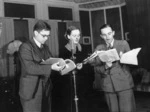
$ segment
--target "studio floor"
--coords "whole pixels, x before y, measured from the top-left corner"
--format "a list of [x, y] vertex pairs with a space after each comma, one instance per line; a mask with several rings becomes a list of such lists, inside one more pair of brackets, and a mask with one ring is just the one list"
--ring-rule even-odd
[[[83, 109], [81, 105], [82, 105], [82, 104], [77, 107], [79, 107], [78, 110], [80, 112], [109, 112], [108, 109], [108, 108], [104, 99], [104, 97], [103, 92], [96, 91], [92, 90], [90, 94], [89, 92], [89, 96], [87, 96], [87, 101], [86, 99], [87, 103], [86, 101], [87, 105], [87, 108], [85, 109]], [[134, 92], [135, 96], [136, 105], [137, 111], [135, 112], [150, 112], [150, 93], [146, 92], [138, 92], [136, 91]], [[58, 109], [58, 104], [56, 108], [54, 105], [53, 110], [52, 112], [64, 112], [66, 111], [62, 111], [59, 107]]]
[[[91, 90], [90, 92], [89, 90], [87, 97], [86, 96], [86, 101], [84, 103], [78, 103], [78, 112], [108, 112], [108, 108], [104, 99], [104, 95], [103, 92], [95, 91], [96, 90]], [[16, 103], [16, 99], [11, 97], [12, 96], [9, 96], [5, 94], [4, 94], [0, 101], [0, 112], [22, 112], [21, 110], [21, 106], [17, 101]], [[150, 112], [150, 93], [148, 92], [138, 92], [136, 91], [134, 92], [135, 96], [137, 111], [135, 112]], [[57, 102], [53, 102], [52, 107], [52, 112], [66, 112], [61, 105], [60, 106], [58, 100]], [[74, 109], [73, 111], [69, 111], [72, 112], [76, 112]], [[78, 102], [80, 102], [81, 99], [79, 99]]]
[[135, 92], [135, 96], [136, 104], [137, 112], [150, 112], [150, 93], [148, 92]]

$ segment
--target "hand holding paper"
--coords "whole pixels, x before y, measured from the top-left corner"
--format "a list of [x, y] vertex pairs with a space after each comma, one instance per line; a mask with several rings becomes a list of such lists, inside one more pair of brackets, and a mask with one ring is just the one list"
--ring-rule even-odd
[[123, 53], [122, 50], [119, 54], [121, 58], [123, 54]]
[[97, 53], [101, 61], [104, 62], [108, 63], [108, 65], [110, 65], [109, 62], [113, 62], [119, 60], [120, 60], [120, 63], [127, 64], [138, 65], [138, 63], [137, 56], [139, 52], [141, 49], [142, 48], [137, 48], [132, 50], [131, 50], [123, 54], [122, 51], [119, 53], [119, 56], [116, 49], [112, 49], [105, 51], [97, 51]]
[[60, 71], [61, 70], [63, 66], [59, 66], [59, 62], [52, 64], [51, 69], [56, 71]]
[[59, 59], [59, 61], [53, 64], [52, 64], [51, 68], [56, 71], [58, 71], [62, 74], [60, 75], [64, 75], [71, 71], [75, 69], [76, 67], [75, 63], [71, 60], [70, 59], [62, 60], [64, 59]]
[[64, 75], [75, 69], [76, 67], [75, 63], [71, 60], [69, 59], [64, 60], [65, 62], [65, 67], [63, 67], [60, 71], [61, 75]]
[[107, 69], [111, 67], [112, 67], [112, 62], [106, 62], [105, 68]]
[[82, 69], [83, 65], [82, 63], [79, 63], [76, 65], [78, 70]]
[[97, 51], [98, 53], [98, 55], [101, 61], [104, 62], [113, 62], [120, 59], [116, 49], [109, 49], [111, 50], [103, 51]]

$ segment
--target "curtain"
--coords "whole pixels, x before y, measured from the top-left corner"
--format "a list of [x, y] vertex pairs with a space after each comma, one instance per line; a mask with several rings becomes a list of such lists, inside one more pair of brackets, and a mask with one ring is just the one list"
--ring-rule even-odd
[[46, 21], [50, 24], [51, 28], [51, 36], [50, 37], [47, 41], [47, 43], [53, 56], [56, 57], [58, 57], [59, 51], [58, 37], [58, 22], [51, 20]]
[[13, 39], [14, 41], [14, 28], [13, 19], [11, 18], [2, 18], [1, 16], [0, 21], [0, 26], [1, 24], [0, 28], [1, 32], [0, 37], [0, 75], [1, 77], [14, 76], [14, 67], [13, 60], [14, 60], [13, 56], [9, 56], [7, 53], [7, 47], [10, 41], [11, 42]]
[[39, 19], [28, 19], [28, 24], [29, 34], [29, 38], [32, 38], [33, 36], [33, 28], [35, 24], [38, 20]]

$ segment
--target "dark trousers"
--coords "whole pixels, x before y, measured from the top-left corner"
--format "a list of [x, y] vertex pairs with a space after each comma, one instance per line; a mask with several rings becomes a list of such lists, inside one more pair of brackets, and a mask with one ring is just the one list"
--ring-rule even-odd
[[131, 89], [127, 90], [118, 92], [112, 92], [114, 93], [109, 92], [105, 92], [106, 101], [108, 105], [110, 112], [136, 112], [135, 102], [134, 93], [133, 95], [133, 90]]

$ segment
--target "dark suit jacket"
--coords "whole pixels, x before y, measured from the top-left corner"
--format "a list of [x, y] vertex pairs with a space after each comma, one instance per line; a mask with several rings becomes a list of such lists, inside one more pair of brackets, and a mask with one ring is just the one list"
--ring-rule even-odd
[[[31, 40], [27, 42], [22, 44], [19, 50], [19, 56], [21, 63], [21, 75], [20, 82], [19, 93], [21, 98], [28, 100], [34, 98], [35, 93], [36, 94], [38, 86], [39, 86], [39, 82], [42, 78], [43, 77], [49, 77], [51, 72], [51, 65], [44, 65], [40, 64], [42, 60], [43, 59], [45, 58], [46, 59], [50, 57], [51, 55], [48, 46], [44, 45], [44, 49], [40, 51], [40, 49], [35, 43], [33, 39], [31, 39]], [[41, 51], [44, 51], [45, 55], [43, 56]]]
[[[133, 87], [134, 86], [133, 82], [132, 77], [127, 66], [119, 63], [119, 61], [113, 62], [113, 64], [111, 68], [107, 69], [105, 69], [105, 63], [101, 62], [99, 58], [97, 57], [95, 60], [95, 67], [96, 73], [101, 75], [101, 87], [104, 91], [108, 92], [121, 91], [129, 89]], [[130, 50], [130, 48], [127, 42], [123, 40], [115, 40], [114, 43], [113, 48], [117, 48], [116, 49], [119, 55], [120, 52], [122, 52], [124, 53]], [[105, 50], [107, 49], [106, 44], [102, 44], [97, 46], [96, 50]]]

